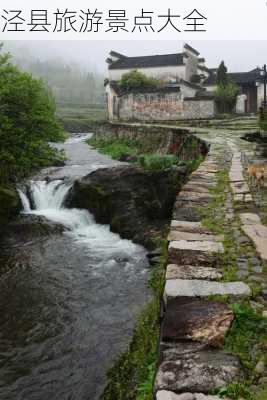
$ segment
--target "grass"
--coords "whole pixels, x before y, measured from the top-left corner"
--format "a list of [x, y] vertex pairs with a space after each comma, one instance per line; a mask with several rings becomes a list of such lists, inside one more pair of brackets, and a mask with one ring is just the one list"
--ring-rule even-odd
[[118, 159], [124, 155], [133, 155], [137, 156], [137, 155], [142, 147], [141, 143], [138, 140], [126, 138], [116, 138], [118, 139], [106, 137], [104, 138], [95, 136], [89, 139], [88, 139], [87, 143], [92, 146], [99, 150], [101, 153], [109, 155], [112, 159]]
[[[225, 341], [225, 349], [231, 352], [239, 357], [243, 365], [249, 370], [253, 370], [260, 357], [264, 354], [264, 350], [262, 347], [267, 344], [267, 319], [263, 317], [258, 313], [249, 305], [245, 303], [236, 303], [231, 306], [235, 315], [235, 319]], [[253, 347], [258, 343], [259, 347], [258, 354], [254, 354], [253, 359], [251, 355]]]
[[110, 138], [108, 137], [102, 138], [93, 137], [87, 141], [88, 144], [98, 149], [100, 152], [108, 155], [112, 158], [117, 160], [126, 155], [129, 156], [134, 156], [134, 162], [141, 166], [145, 169], [150, 170], [160, 170], [170, 168], [174, 165], [178, 165], [178, 159], [175, 155], [167, 154], [151, 154], [153, 153], [141, 154], [144, 150], [143, 145], [140, 141], [136, 139], [132, 139], [124, 137], [116, 138]]
[[160, 302], [163, 291], [165, 276], [165, 268], [167, 260], [167, 242], [161, 239], [162, 254], [160, 263], [154, 267], [150, 278], [149, 285], [153, 292], [153, 299], [145, 308], [139, 318], [132, 341], [128, 349], [117, 361], [108, 374], [108, 384], [100, 400], [153, 400], [153, 385], [158, 357], [158, 345], [160, 325], [159, 317], [160, 313]]

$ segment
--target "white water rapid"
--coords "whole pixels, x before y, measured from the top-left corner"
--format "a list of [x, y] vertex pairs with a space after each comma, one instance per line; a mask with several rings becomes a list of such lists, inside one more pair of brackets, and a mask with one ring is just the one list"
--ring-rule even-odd
[[[68, 192], [72, 185], [61, 180], [55, 180], [50, 182], [44, 181], [31, 181], [30, 185], [31, 201], [28, 198], [21, 190], [18, 190], [23, 206], [23, 213], [43, 216], [49, 220], [61, 224], [66, 227], [65, 234], [70, 235], [77, 242], [87, 246], [97, 252], [104, 252], [106, 257], [118, 252], [118, 250], [130, 255], [137, 252], [139, 247], [128, 240], [121, 239], [120, 236], [111, 232], [109, 226], [96, 224], [93, 215], [86, 210], [73, 208], [69, 209], [64, 207], [64, 201]], [[34, 206], [33, 210], [31, 207], [32, 202]]]

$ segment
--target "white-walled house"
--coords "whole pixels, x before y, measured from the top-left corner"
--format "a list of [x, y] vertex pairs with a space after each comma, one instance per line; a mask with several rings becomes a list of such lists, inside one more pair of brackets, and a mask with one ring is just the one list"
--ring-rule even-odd
[[[105, 83], [108, 118], [112, 120], [164, 120], [195, 119], [206, 119], [215, 117], [216, 113], [215, 94], [217, 69], [209, 69], [205, 64], [205, 59], [200, 57], [199, 52], [186, 43], [181, 53], [148, 56], [130, 57], [111, 50], [106, 62], [108, 66], [108, 73]], [[259, 77], [259, 69], [248, 72], [238, 73], [230, 73], [229, 77], [240, 86], [240, 95], [237, 100], [236, 113], [247, 113], [256, 112], [263, 99], [263, 85], [261, 81], [256, 87], [256, 82]], [[132, 70], [137, 70], [150, 77], [156, 78], [159, 82], [158, 88], [148, 89], [142, 88], [125, 91], [119, 84], [121, 77]]]

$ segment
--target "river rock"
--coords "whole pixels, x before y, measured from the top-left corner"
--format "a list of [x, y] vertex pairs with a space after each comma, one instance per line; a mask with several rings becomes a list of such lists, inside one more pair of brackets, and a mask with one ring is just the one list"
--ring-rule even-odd
[[244, 373], [242, 369], [240, 361], [234, 356], [225, 352], [216, 350], [207, 350], [177, 355], [174, 349], [163, 352], [162, 361], [157, 372], [155, 382], [155, 391], [165, 390], [180, 393], [188, 392], [193, 393], [203, 393], [205, 394], [228, 385], [233, 382], [237, 382], [244, 379]]
[[208, 301], [197, 299], [176, 298], [168, 303], [168, 306], [165, 313], [162, 325], [162, 341], [183, 341], [190, 340], [210, 344], [214, 346], [221, 346], [234, 318], [234, 315], [227, 305], [221, 302]]
[[133, 239], [136, 242], [144, 244], [150, 247], [150, 242], [151, 232], [157, 231], [171, 216], [175, 199], [187, 175], [184, 169], [174, 168], [167, 170], [159, 170], [147, 171], [137, 166], [129, 165], [124, 165], [111, 168], [103, 168], [93, 172], [75, 183], [66, 200], [66, 204], [70, 207], [75, 207], [87, 209], [94, 214], [97, 222], [105, 224], [110, 224], [112, 230], [119, 233], [124, 237]]
[[67, 228], [60, 224], [52, 221], [45, 218], [46, 217], [31, 214], [29, 215], [21, 215], [13, 221], [6, 226], [5, 233], [5, 243], [8, 243], [10, 245], [18, 245], [22, 243], [33, 241], [38, 238], [43, 237], [54, 234], [59, 234], [63, 232]]

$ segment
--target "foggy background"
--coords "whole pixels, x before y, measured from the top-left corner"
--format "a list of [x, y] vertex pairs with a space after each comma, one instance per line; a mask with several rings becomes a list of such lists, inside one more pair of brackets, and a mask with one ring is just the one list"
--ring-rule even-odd
[[[105, 60], [110, 50], [114, 50], [129, 56], [149, 55], [182, 52], [184, 41], [144, 41], [8, 41], [4, 42], [4, 50], [10, 51], [13, 56], [13, 61], [21, 68], [30, 72], [43, 79], [51, 89], [59, 105], [72, 104], [95, 104], [104, 105], [105, 100], [103, 82], [106, 72]], [[211, 68], [218, 67], [219, 63], [224, 60], [229, 72], [238, 72], [251, 70], [258, 66], [262, 66], [267, 61], [265, 55], [267, 48], [267, 41], [190, 41], [189, 44], [200, 52], [201, 57], [206, 58], [206, 66]]]

